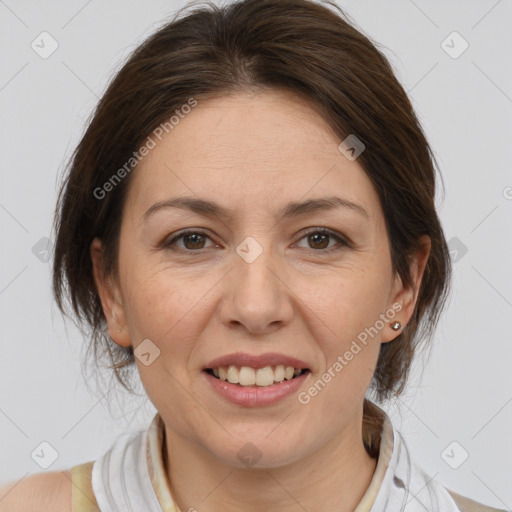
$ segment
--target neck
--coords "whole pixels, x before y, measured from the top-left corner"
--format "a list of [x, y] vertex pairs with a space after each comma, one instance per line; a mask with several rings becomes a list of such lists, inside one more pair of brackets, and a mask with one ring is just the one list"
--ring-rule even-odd
[[[340, 512], [351, 512], [356, 508], [369, 485], [375, 470], [377, 461], [368, 454], [363, 443], [361, 417], [358, 430], [351, 425], [330, 440], [318, 450], [296, 462], [284, 466], [260, 469], [256, 468], [238, 468], [223, 462], [196, 444], [189, 441], [166, 427], [164, 450], [164, 462], [173, 497], [182, 512], [200, 510], [204, 512], [227, 512], [243, 510], [249, 512], [265, 510], [269, 512], [294, 512], [299, 511], [318, 512], [328, 510], [336, 510]], [[169, 453], [172, 457], [169, 465]]]

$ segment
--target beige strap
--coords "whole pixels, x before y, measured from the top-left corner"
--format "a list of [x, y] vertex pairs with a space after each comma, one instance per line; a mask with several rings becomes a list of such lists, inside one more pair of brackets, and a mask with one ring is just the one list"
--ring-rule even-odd
[[446, 488], [446, 489], [452, 497], [457, 505], [461, 512], [508, 512], [503, 509], [498, 509], [486, 506], [473, 500], [461, 495], [454, 492]]
[[92, 487], [91, 478], [92, 468], [94, 461], [75, 466], [71, 468], [72, 482], [72, 512], [101, 512], [96, 501]]

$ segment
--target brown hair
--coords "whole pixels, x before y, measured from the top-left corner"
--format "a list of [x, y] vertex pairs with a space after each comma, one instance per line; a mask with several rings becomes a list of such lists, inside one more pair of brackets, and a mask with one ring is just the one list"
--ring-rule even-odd
[[[380, 401], [403, 391], [413, 356], [420, 342], [431, 338], [447, 296], [451, 269], [448, 249], [435, 207], [435, 159], [410, 102], [385, 57], [372, 42], [352, 25], [343, 11], [333, 3], [308, 0], [244, 0], [221, 7], [210, 4], [188, 6], [186, 16], [182, 11], [138, 47], [113, 79], [98, 104], [86, 131], [70, 159], [68, 172], [59, 196], [55, 218], [56, 239], [53, 269], [53, 289], [58, 304], [63, 313], [66, 293], [81, 328], [89, 328], [95, 361], [106, 354], [117, 378], [126, 387], [123, 373], [134, 363], [133, 350], [113, 344], [105, 330], [105, 318], [93, 278], [89, 247], [94, 236], [98, 236], [104, 243], [105, 273], [116, 275], [118, 243], [123, 203], [130, 180], [129, 173], [100, 200], [94, 192], [111, 178], [133, 155], [152, 131], [192, 98], [199, 100], [251, 88], [279, 88], [299, 94], [314, 104], [341, 140], [354, 133], [367, 147], [358, 159], [378, 193], [386, 220], [393, 268], [407, 285], [411, 285], [410, 255], [418, 249], [420, 236], [426, 233], [431, 239], [432, 245], [412, 319], [394, 341], [382, 345], [371, 387]], [[370, 416], [370, 407], [365, 404], [365, 415]]]

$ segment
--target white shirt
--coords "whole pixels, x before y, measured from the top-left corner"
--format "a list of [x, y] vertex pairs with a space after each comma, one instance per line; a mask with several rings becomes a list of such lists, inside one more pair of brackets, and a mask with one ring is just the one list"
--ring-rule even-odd
[[[180, 512], [172, 497], [167, 481], [162, 452], [162, 441], [164, 437], [164, 425], [160, 415], [156, 414], [148, 430], [121, 435], [107, 452], [93, 463], [91, 477], [92, 489], [101, 512]], [[412, 461], [403, 437], [394, 427], [386, 413], [381, 410], [384, 420], [377, 466], [369, 486], [354, 512], [457, 512], [461, 511], [447, 489], [434, 480]], [[495, 510], [473, 502], [468, 510]], [[194, 511], [194, 507], [190, 507], [186, 512]]]

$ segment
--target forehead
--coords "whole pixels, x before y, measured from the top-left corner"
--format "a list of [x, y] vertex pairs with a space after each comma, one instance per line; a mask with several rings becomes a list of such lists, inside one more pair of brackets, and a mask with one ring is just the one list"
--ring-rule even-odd
[[215, 197], [216, 202], [237, 208], [260, 207], [268, 210], [271, 206], [290, 201], [339, 193], [349, 200], [358, 201], [373, 215], [379, 208], [377, 195], [369, 179], [357, 161], [349, 161], [337, 149], [341, 141], [311, 103], [296, 95], [278, 90], [261, 92], [242, 92], [221, 97], [198, 100], [198, 104], [159, 140], [155, 139], [156, 145], [140, 163], [134, 172], [127, 200], [139, 210], [175, 195], [186, 195], [200, 197]]

